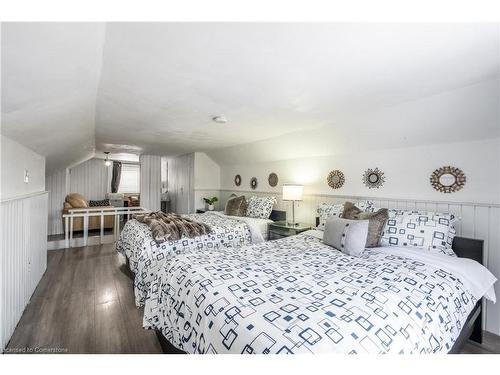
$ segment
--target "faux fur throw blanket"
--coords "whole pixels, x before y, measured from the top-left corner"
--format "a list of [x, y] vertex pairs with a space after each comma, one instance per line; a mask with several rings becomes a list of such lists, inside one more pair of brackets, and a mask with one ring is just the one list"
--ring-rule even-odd
[[192, 219], [184, 217], [174, 213], [164, 213], [159, 211], [146, 214], [140, 214], [134, 215], [135, 220], [148, 225], [152, 232], [153, 239], [158, 243], [161, 243], [168, 240], [177, 240], [183, 237], [188, 237], [190, 238], [207, 234], [211, 232], [211, 228], [204, 223], [196, 221]]

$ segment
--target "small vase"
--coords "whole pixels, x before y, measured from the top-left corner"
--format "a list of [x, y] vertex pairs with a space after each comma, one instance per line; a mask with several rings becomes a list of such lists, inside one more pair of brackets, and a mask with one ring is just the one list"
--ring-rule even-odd
[[213, 211], [214, 209], [214, 205], [212, 204], [213, 205], [208, 205], [208, 209], [209, 211]]

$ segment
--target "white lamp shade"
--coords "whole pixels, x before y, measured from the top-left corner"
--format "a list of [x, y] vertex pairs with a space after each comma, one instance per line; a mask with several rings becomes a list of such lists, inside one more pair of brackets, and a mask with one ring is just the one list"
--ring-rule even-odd
[[300, 201], [302, 200], [303, 190], [303, 185], [289, 184], [284, 184], [283, 187], [283, 200], [296, 201]]

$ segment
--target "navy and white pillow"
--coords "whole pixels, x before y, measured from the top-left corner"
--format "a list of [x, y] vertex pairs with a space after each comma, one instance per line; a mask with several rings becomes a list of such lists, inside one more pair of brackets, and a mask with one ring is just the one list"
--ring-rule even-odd
[[247, 209], [247, 217], [268, 219], [270, 217], [274, 204], [278, 203], [275, 197], [263, 197], [251, 196], [247, 201], [248, 204]]
[[95, 207], [110, 206], [110, 200], [108, 199], [104, 199], [102, 200], [89, 200], [89, 207]]
[[340, 218], [344, 208], [344, 204], [322, 203], [318, 205], [317, 211], [319, 218], [319, 224], [316, 229], [324, 231], [325, 227], [326, 220], [329, 218]]
[[373, 201], [365, 200], [360, 200], [356, 202], [355, 201], [355, 206], [365, 212], [374, 212], [377, 210]]
[[452, 256], [456, 256], [452, 249], [452, 243], [456, 232], [453, 226], [455, 219], [454, 214], [419, 211], [410, 211], [393, 209], [389, 211], [389, 218], [385, 227], [383, 236], [381, 240], [381, 246], [394, 246], [418, 248], [425, 249], [432, 252], [444, 254]]

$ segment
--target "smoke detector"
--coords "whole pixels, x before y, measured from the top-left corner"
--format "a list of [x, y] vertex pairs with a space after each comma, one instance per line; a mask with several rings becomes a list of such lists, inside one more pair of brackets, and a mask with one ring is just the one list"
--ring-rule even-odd
[[212, 120], [217, 123], [227, 123], [227, 117], [226, 119], [225, 115], [219, 115], [212, 117]]

